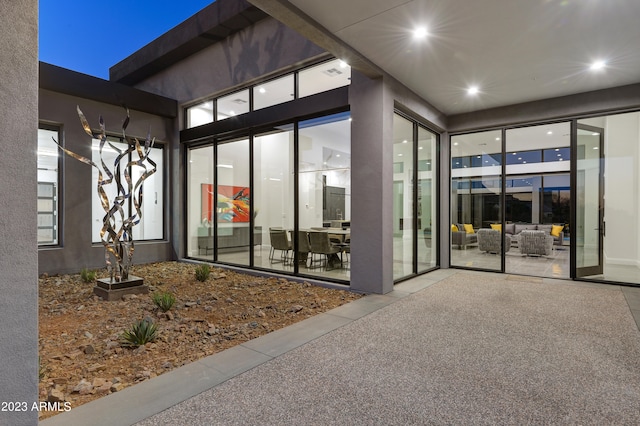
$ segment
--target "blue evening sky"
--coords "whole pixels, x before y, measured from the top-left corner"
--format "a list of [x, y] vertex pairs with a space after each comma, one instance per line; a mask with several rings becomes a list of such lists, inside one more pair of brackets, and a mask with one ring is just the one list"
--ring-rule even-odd
[[39, 0], [39, 60], [76, 71], [102, 78], [107, 80], [109, 68], [213, 2], [215, 0], [188, 0], [184, 1], [168, 0], [110, 0], [106, 1], [88, 0]]

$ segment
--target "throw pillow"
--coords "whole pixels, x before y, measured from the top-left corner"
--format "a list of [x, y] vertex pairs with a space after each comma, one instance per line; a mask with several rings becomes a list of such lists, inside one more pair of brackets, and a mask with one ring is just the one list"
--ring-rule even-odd
[[451, 227], [451, 232], [457, 232], [459, 231], [458, 227], [454, 224], [452, 224]]
[[502, 224], [490, 224], [491, 228], [494, 230], [502, 231]]
[[464, 224], [464, 229], [466, 233], [474, 234], [473, 233], [475, 232], [472, 224]]
[[551, 235], [555, 237], [559, 237], [560, 235], [560, 234], [564, 228], [564, 226], [562, 225], [554, 225], [552, 226]]

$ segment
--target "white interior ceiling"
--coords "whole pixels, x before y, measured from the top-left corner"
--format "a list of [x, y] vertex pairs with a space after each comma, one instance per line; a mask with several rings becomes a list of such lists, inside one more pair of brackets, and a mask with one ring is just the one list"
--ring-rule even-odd
[[[454, 114], [613, 87], [640, 82], [640, 24], [640, 0], [634, 0], [297, 0], [289, 1], [339, 38], [446, 114]], [[420, 25], [427, 28], [428, 36], [420, 41], [413, 38], [413, 30]], [[606, 68], [594, 72], [588, 68], [596, 60], [606, 61]], [[467, 94], [467, 87], [477, 85], [480, 92], [474, 96]]]

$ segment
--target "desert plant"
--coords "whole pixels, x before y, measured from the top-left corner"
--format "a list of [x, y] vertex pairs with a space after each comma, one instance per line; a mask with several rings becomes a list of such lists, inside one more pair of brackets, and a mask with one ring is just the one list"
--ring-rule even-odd
[[207, 280], [210, 274], [211, 270], [209, 265], [205, 264], [202, 264], [195, 268], [195, 275], [197, 280], [203, 282]]
[[88, 283], [94, 282], [96, 279], [96, 271], [90, 270], [86, 268], [84, 268], [83, 270], [82, 268], [80, 275], [83, 282]]
[[141, 346], [147, 343], [154, 341], [157, 336], [157, 326], [151, 319], [145, 319], [135, 322], [130, 329], [123, 331], [122, 338], [125, 342], [125, 346]]
[[162, 310], [162, 312], [167, 312], [172, 308], [176, 301], [175, 297], [172, 293], [168, 292], [155, 292], [151, 295], [154, 304]]

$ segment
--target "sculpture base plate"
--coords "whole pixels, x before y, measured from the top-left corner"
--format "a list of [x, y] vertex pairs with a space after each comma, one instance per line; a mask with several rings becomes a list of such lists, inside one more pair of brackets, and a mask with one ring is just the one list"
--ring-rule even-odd
[[143, 280], [142, 278], [130, 275], [128, 279], [120, 282], [114, 281], [112, 282], [110, 278], [105, 278], [97, 280], [97, 284], [93, 290], [94, 294], [107, 301], [114, 301], [121, 300], [124, 295], [131, 294], [147, 294], [149, 290], [148, 286], [143, 285]]

